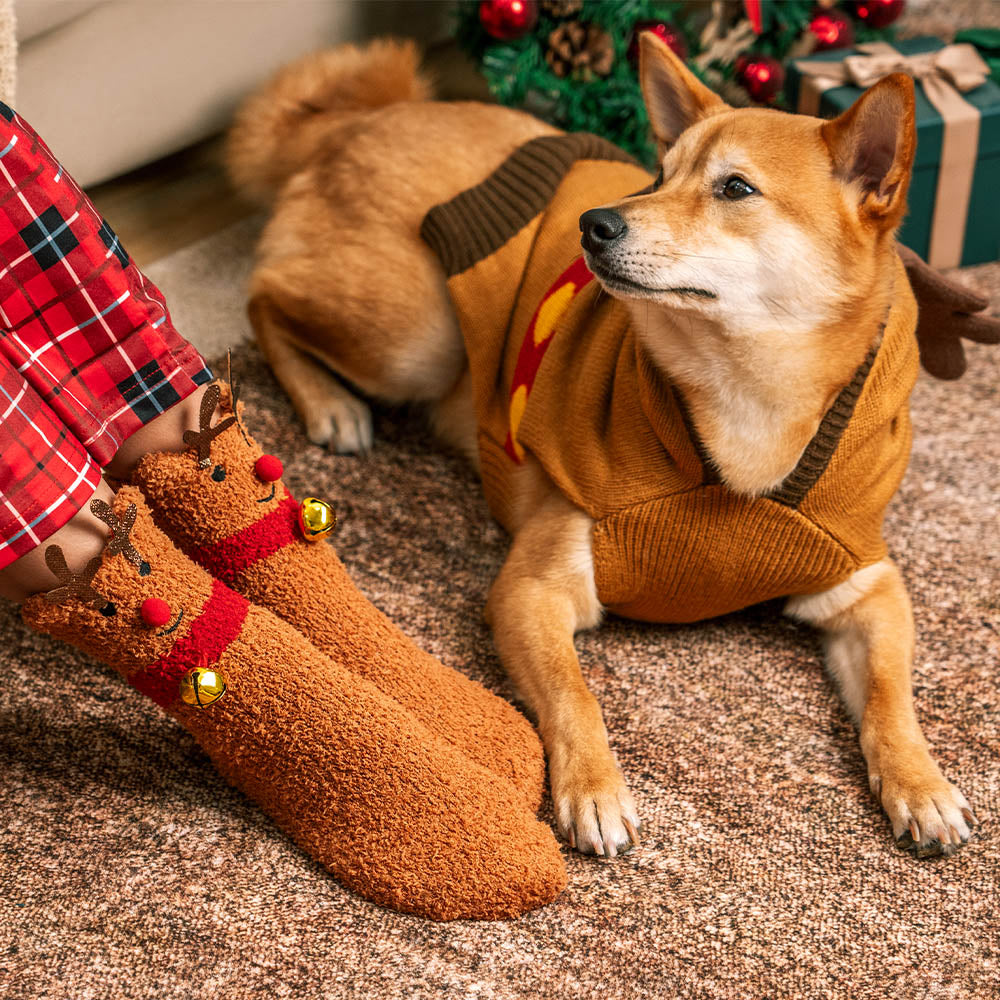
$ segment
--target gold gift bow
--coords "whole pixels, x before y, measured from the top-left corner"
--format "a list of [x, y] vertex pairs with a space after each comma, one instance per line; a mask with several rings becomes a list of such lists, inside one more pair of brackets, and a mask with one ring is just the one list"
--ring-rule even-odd
[[848, 56], [837, 62], [797, 62], [796, 67], [802, 75], [798, 109], [800, 113], [818, 115], [822, 92], [832, 88], [850, 84], [866, 89], [893, 72], [906, 72], [922, 85], [926, 97], [941, 115], [944, 124], [941, 155], [932, 221], [928, 262], [937, 267], [957, 266], [961, 261], [967, 215], [976, 165], [980, 122], [980, 111], [960, 95], [983, 84], [989, 76], [989, 69], [973, 46], [968, 44], [951, 45], [932, 52], [904, 55], [885, 42], [860, 43], [856, 48], [866, 54]]

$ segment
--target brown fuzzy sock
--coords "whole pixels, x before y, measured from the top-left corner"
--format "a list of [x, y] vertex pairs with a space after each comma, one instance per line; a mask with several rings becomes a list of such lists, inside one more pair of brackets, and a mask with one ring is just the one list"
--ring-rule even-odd
[[[80, 575], [70, 574], [54, 545], [46, 555], [62, 586], [24, 602], [23, 617], [28, 624], [77, 646], [111, 666], [159, 704], [194, 736], [223, 775], [257, 802], [298, 843], [350, 889], [385, 906], [441, 920], [510, 918], [552, 900], [566, 885], [564, 865], [551, 830], [531, 817], [511, 785], [475, 764], [424, 727], [391, 698], [317, 650], [298, 630], [229, 589], [179, 552], [153, 523], [139, 490], [123, 486], [111, 506], [96, 511], [113, 529], [105, 552]], [[212, 673], [220, 674], [226, 685], [223, 695], [213, 702]], [[178, 693], [184, 688], [206, 707], [186, 703]]]
[[299, 507], [280, 482], [281, 462], [263, 454], [234, 414], [228, 386], [221, 385], [220, 423], [208, 429], [218, 394], [210, 388], [199, 431], [189, 432], [190, 451], [147, 455], [140, 461], [132, 480], [145, 494], [156, 520], [180, 548], [219, 579], [298, 628], [318, 648], [359, 673], [397, 701], [431, 730], [456, 746], [473, 761], [514, 783], [531, 809], [538, 809], [544, 784], [544, 758], [540, 742], [529, 722], [506, 702], [419, 648], [357, 590], [332, 547], [324, 541], [307, 542], [297, 522]]

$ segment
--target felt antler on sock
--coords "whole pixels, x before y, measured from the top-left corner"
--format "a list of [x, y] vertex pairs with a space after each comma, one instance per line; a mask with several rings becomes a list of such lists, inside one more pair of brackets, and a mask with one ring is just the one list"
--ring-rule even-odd
[[90, 560], [81, 573], [75, 574], [69, 568], [60, 545], [52, 544], [45, 549], [44, 556], [47, 566], [60, 582], [60, 586], [46, 593], [45, 598], [49, 603], [58, 604], [73, 600], [96, 606], [106, 604], [106, 599], [94, 589], [92, 582], [102, 563], [102, 558], [97, 556]]
[[898, 250], [919, 306], [917, 333], [921, 363], [930, 374], [942, 380], [954, 380], [964, 375], [967, 365], [962, 339], [987, 344], [1000, 344], [1000, 318], [980, 314], [989, 306], [989, 301], [961, 284], [947, 278], [907, 247], [899, 245]]
[[108, 555], [121, 554], [130, 562], [137, 567], [141, 576], [147, 575], [151, 568], [132, 544], [130, 536], [136, 520], [137, 510], [134, 504], [129, 505], [122, 517], [118, 518], [110, 506], [104, 500], [94, 499], [90, 505], [91, 512], [108, 526], [110, 530], [107, 546]]
[[211, 443], [215, 438], [238, 421], [235, 415], [227, 417], [212, 428], [211, 419], [220, 399], [221, 391], [218, 384], [212, 384], [207, 389], [202, 399], [199, 416], [199, 431], [188, 430], [184, 432], [183, 442], [197, 450], [199, 467], [206, 468], [211, 464], [210, 455]]

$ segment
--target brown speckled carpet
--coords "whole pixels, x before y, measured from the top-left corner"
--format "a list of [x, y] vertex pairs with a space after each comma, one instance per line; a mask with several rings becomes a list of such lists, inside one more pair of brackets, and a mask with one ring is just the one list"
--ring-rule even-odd
[[[216, 776], [190, 738], [106, 670], [22, 626], [13, 607], [0, 610], [0, 997], [28, 998], [467, 998], [993, 998], [1000, 992], [1000, 759], [998, 552], [1000, 351], [978, 348], [962, 383], [941, 385], [922, 376], [914, 400], [916, 443], [910, 472], [888, 518], [888, 537], [912, 590], [920, 635], [915, 681], [920, 719], [946, 773], [965, 790], [983, 823], [967, 848], [949, 861], [917, 862], [897, 850], [868, 788], [855, 734], [820, 666], [816, 638], [770, 605], [696, 627], [650, 627], [616, 620], [578, 640], [586, 677], [604, 708], [611, 735], [646, 822], [642, 848], [612, 863], [568, 854], [569, 888], [554, 904], [513, 923], [437, 925], [379, 909], [350, 895], [283, 837], [259, 811]], [[488, 519], [475, 479], [459, 460], [436, 452], [418, 417], [381, 413], [375, 453], [367, 458], [332, 458], [304, 441], [292, 411], [252, 347], [239, 352], [252, 424], [266, 448], [284, 457], [291, 489], [333, 497], [344, 515], [338, 548], [371, 598], [438, 655], [498, 691], [510, 694], [480, 615], [488, 582], [503, 558], [505, 537]], [[996, 277], [995, 266], [974, 273], [982, 288]]]
[[[886, 521], [890, 546], [910, 586], [919, 630], [915, 684], [919, 718], [946, 774], [967, 793], [982, 823], [968, 846], [949, 861], [916, 862], [893, 847], [887, 822], [869, 793], [855, 733], [820, 665], [816, 637], [769, 605], [696, 627], [650, 627], [617, 620], [577, 639], [586, 678], [603, 707], [611, 738], [646, 822], [642, 848], [610, 863], [567, 853], [569, 888], [554, 904], [512, 923], [439, 925], [381, 910], [346, 893], [213, 772], [191, 739], [105, 669], [23, 628], [14, 607], [0, 601], [0, 999], [9, 1000], [254, 1000], [258, 998], [522, 1000], [993, 1000], [1000, 995], [1000, 472], [1000, 349], [972, 348], [967, 377], [953, 385], [921, 377], [913, 401], [916, 440], [909, 473]], [[375, 453], [364, 459], [331, 457], [305, 442], [291, 408], [252, 348], [238, 353], [252, 425], [266, 448], [283, 456], [291, 489], [333, 498], [344, 518], [337, 546], [365, 592], [428, 648], [496, 691], [511, 695], [480, 617], [488, 583], [504, 558], [505, 537], [489, 519], [475, 479], [460, 460], [438, 453], [417, 417], [381, 413]], [[239, 325], [248, 233], [240, 228], [237, 248], [222, 242], [178, 254], [170, 269], [148, 269], [172, 302], [179, 327], [204, 337], [220, 324]], [[908, 34], [997, 21], [996, 0], [916, 6]], [[999, 263], [966, 272], [1000, 312]]]

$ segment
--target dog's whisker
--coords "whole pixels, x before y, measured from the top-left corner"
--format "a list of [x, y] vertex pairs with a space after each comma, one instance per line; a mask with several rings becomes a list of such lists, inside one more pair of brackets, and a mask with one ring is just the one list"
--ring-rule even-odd
[[663, 253], [653, 250], [648, 250], [647, 253], [652, 256], [656, 256], [669, 259], [681, 257], [718, 261], [729, 263], [743, 264], [747, 262], [739, 258], [735, 258], [691, 253], [690, 252], [674, 251]]
[[773, 306], [788, 315], [793, 315], [793, 311], [786, 305], [783, 305], [779, 300], [772, 296], [767, 296], [766, 301]]
[[766, 297], [761, 300], [776, 323], [777, 323], [780, 328], [782, 324], [773, 307], [773, 301], [770, 297]]

